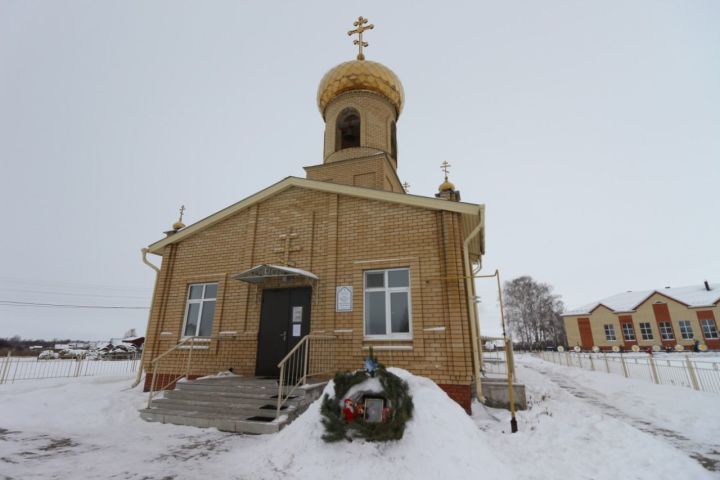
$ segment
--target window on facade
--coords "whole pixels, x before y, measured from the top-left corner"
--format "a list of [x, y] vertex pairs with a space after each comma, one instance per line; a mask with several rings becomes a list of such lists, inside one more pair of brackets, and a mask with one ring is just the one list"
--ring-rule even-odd
[[214, 317], [218, 286], [217, 283], [207, 283], [205, 284], [193, 284], [189, 286], [183, 332], [183, 336], [210, 336], [212, 332], [213, 317]]
[[679, 320], [679, 326], [682, 339], [693, 339], [694, 335], [691, 324], [689, 320]]
[[625, 341], [635, 341], [636, 339], [634, 328], [632, 324], [630, 323], [623, 323], [622, 326], [623, 336]]
[[616, 336], [614, 328], [614, 325], [610, 324], [605, 324], [604, 327], [605, 336], [607, 341], [616, 341]]
[[410, 338], [411, 330], [410, 296], [409, 277], [409, 268], [367, 271], [364, 275], [365, 289], [365, 303], [364, 314], [365, 336], [370, 337]]
[[710, 319], [705, 319], [700, 321], [700, 322], [704, 337], [707, 339], [716, 339], [720, 338], [719, 334], [714, 320]]
[[641, 338], [644, 340], [651, 340], [653, 339], [653, 335], [652, 331], [651, 324], [647, 322], [643, 322], [639, 323]]
[[336, 150], [360, 146], [360, 127], [361, 123], [359, 114], [355, 109], [349, 108], [344, 110], [338, 117], [337, 124]]
[[666, 341], [673, 340], [674, 336], [671, 323], [666, 321], [657, 323], [660, 331], [661, 339]]

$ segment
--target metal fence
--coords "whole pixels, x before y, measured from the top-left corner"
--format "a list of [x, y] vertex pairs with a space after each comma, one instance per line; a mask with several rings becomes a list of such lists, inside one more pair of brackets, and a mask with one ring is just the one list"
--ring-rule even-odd
[[117, 356], [110, 358], [93, 360], [85, 358], [73, 359], [39, 359], [35, 357], [13, 357], [9, 356], [0, 358], [0, 384], [11, 383], [22, 380], [95, 376], [105, 376], [129, 374], [136, 372], [139, 365], [140, 353], [133, 353], [122, 356]]
[[[507, 377], [507, 363], [506, 354], [507, 356], [505, 341], [504, 337], [490, 337], [484, 336], [479, 339], [480, 346], [482, 353], [482, 373], [486, 376], [496, 376]], [[514, 354], [511, 340], [507, 345], [510, 355]], [[513, 366], [513, 376], [515, 376], [514, 365]]]
[[536, 355], [544, 360], [566, 366], [621, 375], [627, 378], [647, 380], [657, 384], [681, 386], [712, 393], [720, 393], [720, 359], [711, 357], [705, 359], [685, 354], [658, 354], [654, 355], [638, 354], [557, 352], [543, 351]]

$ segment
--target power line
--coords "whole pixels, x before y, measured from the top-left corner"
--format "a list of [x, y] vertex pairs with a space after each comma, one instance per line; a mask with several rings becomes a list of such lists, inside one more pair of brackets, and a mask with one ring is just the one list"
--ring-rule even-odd
[[127, 298], [147, 300], [148, 296], [128, 295], [115, 295], [91, 293], [75, 293], [54, 291], [42, 290], [32, 290], [12, 288], [7, 288], [0, 286], [0, 291], [5, 291], [21, 293], [40, 294], [47, 294], [57, 296], [91, 297], [116, 298]]
[[142, 292], [146, 292], [149, 288], [137, 286], [128, 286], [114, 285], [95, 283], [85, 283], [40, 279], [36, 279], [8, 276], [0, 275], [0, 283], [13, 284], [25, 284], [31, 287], [39, 286], [42, 288], [64, 288], [102, 290], [129, 291]]
[[119, 309], [138, 310], [142, 309], [144, 310], [149, 309], [149, 307], [135, 306], [118, 306], [96, 305], [87, 305], [65, 304], [43, 303], [25, 302], [6, 300], [0, 300], [0, 306], [29, 307], [71, 308], [74, 309]]

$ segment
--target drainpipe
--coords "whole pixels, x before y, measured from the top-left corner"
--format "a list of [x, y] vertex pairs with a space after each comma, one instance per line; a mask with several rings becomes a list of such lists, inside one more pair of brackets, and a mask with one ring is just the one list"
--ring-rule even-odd
[[[137, 373], [135, 381], [131, 387], [132, 388], [136, 387], [141, 381], [142, 377], [144, 355], [146, 350], [146, 343], [147, 343], [150, 325], [150, 321], [152, 313], [152, 304], [148, 314], [148, 320], [146, 328], [145, 338], [145, 342], [137, 370]], [[142, 248], [141, 250], [143, 263], [145, 264], [154, 270], [156, 274], [155, 280], [155, 284], [154, 288], [157, 288], [158, 273], [159, 275], [160, 270], [157, 266], [153, 264], [147, 259], [147, 255], [149, 252], [148, 248]]]
[[473, 274], [469, 256], [469, 244], [473, 238], [477, 236], [484, 226], [484, 219], [481, 212], [480, 222], [473, 230], [463, 242], [463, 258], [464, 274], [466, 286], [466, 292], [468, 308], [468, 314], [470, 319], [471, 341], [477, 398], [483, 400], [480, 377], [481, 361], [481, 355], [478, 350], [479, 341], [478, 336], [478, 326], [474, 298]]

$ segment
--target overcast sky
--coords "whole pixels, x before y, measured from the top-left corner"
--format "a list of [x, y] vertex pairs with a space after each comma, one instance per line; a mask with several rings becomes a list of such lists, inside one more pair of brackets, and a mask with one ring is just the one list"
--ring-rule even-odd
[[[323, 123], [315, 102], [318, 82], [327, 70], [357, 53], [346, 33], [357, 15], [367, 16], [376, 28], [367, 34], [367, 59], [383, 62], [400, 76], [407, 102], [398, 124], [399, 174], [414, 194], [433, 195], [443, 178], [438, 165], [445, 159], [453, 165], [450, 176], [466, 201], [487, 205], [485, 274], [499, 267], [505, 280], [526, 274], [553, 285], [570, 307], [623, 291], [720, 281], [720, 87], [720, 1], [627, 1], [317, 2], [0, 0], [0, 155], [1, 169], [0, 302], [147, 307], [155, 273], [140, 262], [140, 248], [158, 239], [177, 218], [178, 206], [186, 204], [188, 225], [289, 175], [304, 177], [303, 166], [322, 162]], [[100, 339], [119, 335], [132, 326], [144, 332], [147, 311], [0, 305], [0, 336]], [[485, 311], [496, 299], [487, 284], [482, 288]], [[498, 330], [491, 315], [485, 315], [483, 334]]]

